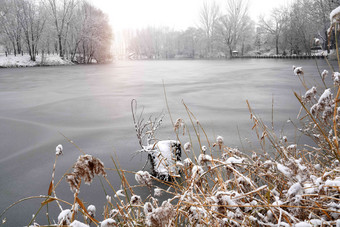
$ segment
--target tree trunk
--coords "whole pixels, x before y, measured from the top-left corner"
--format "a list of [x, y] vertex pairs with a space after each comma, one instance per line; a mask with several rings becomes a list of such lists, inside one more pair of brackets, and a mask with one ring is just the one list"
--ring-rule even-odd
[[59, 54], [62, 59], [63, 57], [63, 52], [62, 43], [62, 39], [61, 34], [58, 34], [58, 38], [59, 48]]

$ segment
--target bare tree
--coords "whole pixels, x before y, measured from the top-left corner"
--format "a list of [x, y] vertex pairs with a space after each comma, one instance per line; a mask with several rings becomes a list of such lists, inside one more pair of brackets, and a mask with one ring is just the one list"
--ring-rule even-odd
[[19, 17], [18, 17], [23, 30], [24, 36], [30, 57], [32, 61], [36, 61], [36, 55], [38, 52], [38, 45], [45, 25], [46, 19], [46, 15], [42, 9], [41, 3], [36, 1], [30, 0], [23, 0], [18, 2], [18, 7], [20, 11]]
[[78, 36], [75, 40], [75, 47], [74, 51], [79, 53], [77, 54], [82, 57], [82, 63], [91, 63], [94, 58], [98, 63], [103, 62], [111, 58], [111, 52], [110, 48], [113, 37], [111, 26], [110, 28], [108, 17], [100, 10], [96, 8], [87, 2], [85, 0], [81, 6], [81, 10], [80, 12], [82, 20], [80, 32], [81, 36]]
[[226, 14], [221, 16], [218, 23], [217, 28], [220, 40], [222, 44], [225, 48], [224, 49], [229, 51], [229, 56], [232, 56], [232, 51], [237, 45], [247, 25], [246, 21], [249, 20], [248, 13], [248, 3], [244, 0], [228, 0], [226, 6]]
[[220, 16], [220, 10], [219, 5], [214, 1], [212, 1], [208, 2], [207, 0], [203, 2], [203, 6], [200, 12], [200, 20], [201, 28], [204, 30], [207, 43], [207, 56], [211, 55], [211, 54], [213, 47], [213, 41], [215, 33], [215, 30], [218, 19]]
[[14, 55], [19, 54], [21, 53], [22, 49], [22, 28], [19, 21], [19, 10], [17, 6], [17, 1], [13, 0], [1, 0], [0, 3], [1, 7], [0, 8], [0, 27], [6, 36], [8, 40], [11, 44], [13, 49]]
[[262, 16], [261, 16], [259, 21], [259, 25], [265, 33], [273, 38], [275, 45], [276, 54], [279, 54], [279, 43], [282, 33], [283, 29], [286, 24], [287, 18], [287, 10], [285, 9], [279, 8], [275, 8], [272, 12], [270, 17], [271, 18], [267, 20]]
[[74, 9], [77, 3], [77, 0], [47, 0], [50, 9], [52, 14], [56, 31], [57, 36], [59, 53], [60, 57], [64, 57], [64, 46], [66, 42], [67, 35], [69, 30], [69, 26], [73, 17]]

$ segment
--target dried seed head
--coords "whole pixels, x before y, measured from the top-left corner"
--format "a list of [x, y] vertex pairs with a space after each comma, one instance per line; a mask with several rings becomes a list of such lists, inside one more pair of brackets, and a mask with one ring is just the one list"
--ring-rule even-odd
[[222, 136], [217, 136], [216, 141], [217, 144], [221, 146], [223, 145], [224, 140]]
[[93, 218], [95, 217], [96, 209], [97, 208], [93, 205], [89, 205], [87, 208], [87, 210], [90, 216]]
[[57, 156], [62, 155], [63, 149], [63, 147], [60, 143], [56, 148], [56, 154]]
[[73, 193], [79, 192], [79, 189], [78, 189], [80, 182], [81, 179], [74, 173], [71, 173], [66, 175], [66, 181], [69, 183], [70, 189]]
[[256, 161], [258, 158], [257, 154], [255, 153], [257, 152], [253, 152], [252, 155], [252, 160]]
[[111, 203], [111, 196], [107, 195], [106, 198], [107, 202]]
[[338, 72], [334, 72], [332, 76], [333, 82], [334, 80], [334, 85], [340, 85], [340, 73]]
[[74, 203], [76, 204], [72, 205], [72, 209], [71, 210], [75, 212], [76, 213], [77, 213], [79, 208], [79, 204], [78, 203]]
[[142, 185], [147, 185], [149, 188], [152, 184], [151, 175], [146, 171], [139, 171], [135, 174], [135, 178], [138, 183]]
[[327, 70], [323, 70], [322, 75], [321, 73], [322, 79], [322, 80], [326, 80], [325, 79], [328, 75], [329, 72]]
[[131, 205], [140, 205], [142, 202], [141, 197], [137, 195], [134, 195], [132, 196], [130, 201]]
[[112, 209], [109, 214], [111, 218], [114, 218], [118, 213], [119, 215], [119, 210], [115, 209]]
[[205, 154], [206, 150], [207, 152], [207, 147], [206, 146], [202, 146], [202, 148], [201, 149], [204, 154]]
[[74, 168], [72, 173], [66, 175], [66, 181], [69, 183], [71, 191], [75, 192], [80, 190], [79, 189], [80, 185], [79, 184], [81, 179], [83, 178], [86, 184], [90, 184], [92, 181], [95, 175], [99, 175], [106, 176], [106, 171], [105, 173], [104, 165], [100, 160], [96, 158], [91, 155], [82, 155], [80, 156], [79, 156], [73, 168]]
[[201, 165], [206, 164], [204, 163], [210, 162], [212, 161], [212, 157], [210, 155], [200, 154], [198, 158], [198, 163]]
[[182, 127], [183, 129], [183, 136], [185, 133], [185, 124], [183, 119], [179, 118], [176, 120], [176, 122], [174, 126], [174, 130], [177, 131]]
[[154, 189], [154, 196], [156, 197], [160, 197], [162, 194], [162, 189], [161, 189], [157, 187], [157, 188]]
[[185, 167], [187, 168], [191, 166], [192, 164], [192, 160], [190, 158], [186, 158], [183, 162]]
[[314, 38], [314, 43], [317, 47], [318, 46], [320, 45], [320, 40], [318, 38]]
[[194, 167], [193, 165], [192, 172], [192, 179], [195, 181], [197, 181], [202, 174], [204, 173], [204, 171], [201, 166], [199, 166], [195, 165]]
[[124, 191], [125, 190], [121, 189], [117, 191], [114, 197], [116, 197], [116, 198], [120, 196], [123, 197], [125, 197]]
[[302, 67], [294, 67], [296, 68], [292, 68], [294, 69], [294, 73], [296, 76], [303, 75], [304, 74], [303, 69]]
[[188, 142], [184, 144], [184, 149], [186, 152], [190, 152], [191, 150], [191, 144], [192, 143]]
[[291, 144], [293, 145], [289, 145], [287, 148], [288, 152], [295, 153], [297, 148], [297, 144]]
[[69, 225], [71, 222], [72, 217], [72, 213], [70, 209], [66, 209], [66, 210], [61, 211], [59, 215], [58, 216], [58, 224], [61, 225]]
[[101, 227], [115, 227], [116, 225], [116, 221], [110, 218], [106, 219], [105, 220], [101, 222]]
[[150, 202], [146, 202], [144, 205], [144, 213], [147, 214], [153, 212], [154, 208], [152, 204]]
[[172, 205], [172, 204], [167, 201], [162, 202], [162, 206], [155, 209], [150, 213], [150, 212], [146, 214], [146, 224], [150, 226], [166, 226], [173, 217], [174, 217], [175, 211]]
[[317, 92], [317, 90], [315, 86], [314, 86], [306, 92], [303, 98], [304, 103], [305, 102], [307, 102], [311, 101], [311, 100], [315, 95]]

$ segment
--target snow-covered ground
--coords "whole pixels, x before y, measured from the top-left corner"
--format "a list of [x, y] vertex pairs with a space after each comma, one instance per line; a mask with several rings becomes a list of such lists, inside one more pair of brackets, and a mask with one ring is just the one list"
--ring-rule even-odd
[[26, 67], [39, 66], [43, 65], [43, 66], [64, 65], [69, 65], [74, 64], [68, 60], [64, 60], [59, 57], [61, 56], [55, 55], [44, 55], [43, 62], [42, 60], [42, 56], [40, 55], [36, 56], [36, 60], [35, 62], [30, 60], [30, 56], [28, 55], [18, 55], [16, 56], [12, 55], [8, 55], [7, 57], [4, 55], [0, 54], [0, 67]]

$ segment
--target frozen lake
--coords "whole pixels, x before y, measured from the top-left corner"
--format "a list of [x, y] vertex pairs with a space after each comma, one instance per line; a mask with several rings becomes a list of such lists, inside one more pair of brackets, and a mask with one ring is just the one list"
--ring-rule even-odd
[[[302, 91], [299, 80], [293, 75], [292, 65], [302, 66], [311, 85], [314, 79], [320, 82], [314, 60], [239, 59], [227, 61], [135, 61], [117, 62], [106, 65], [93, 65], [83, 66], [0, 69], [0, 142], [1, 146], [0, 167], [0, 212], [16, 200], [29, 196], [47, 194], [55, 156], [55, 147], [61, 143], [64, 147], [64, 154], [58, 159], [56, 177], [58, 181], [81, 153], [58, 132], [60, 132], [75, 142], [85, 153], [92, 154], [102, 160], [106, 167], [115, 168], [110, 158], [116, 154], [123, 169], [134, 171], [141, 169], [145, 163], [146, 156], [139, 155], [132, 159], [132, 155], [139, 147], [131, 116], [130, 103], [132, 99], [136, 99], [140, 105], [145, 107], [145, 116], [152, 114], [156, 115], [162, 111], [167, 113], [162, 84], [164, 80], [169, 104], [173, 118], [182, 118], [189, 124], [189, 120], [182, 104], [182, 99], [197, 117], [212, 140], [218, 135], [224, 136], [227, 146], [241, 146], [237, 131], [238, 126], [242, 138], [251, 136], [252, 123], [249, 118], [249, 114], [245, 100], [249, 100], [255, 112], [268, 122], [271, 121], [272, 96], [274, 99], [274, 120], [279, 130], [289, 117], [295, 118], [299, 110], [299, 105], [292, 91]], [[40, 200], [32, 200], [12, 208], [5, 216], [7, 220], [6, 226], [20, 226], [27, 225], [32, 215], [39, 207]], [[84, 200], [97, 206], [97, 218], [102, 220], [101, 216], [105, 195], [100, 185], [100, 181], [96, 178], [92, 186], [82, 185], [80, 196]], [[159, 130], [158, 139], [174, 139], [175, 136], [170, 125], [170, 119], [166, 113], [163, 126]], [[73, 195], [63, 180], [57, 191], [58, 197], [72, 202]], [[119, 178], [116, 173], [108, 171], [108, 175], [116, 188], [120, 187]], [[44, 208], [38, 221], [41, 224], [48, 224]], [[325, 61], [318, 60], [320, 70], [329, 69]], [[131, 183], [135, 183], [134, 175], [128, 175]], [[181, 140], [188, 141], [187, 134]], [[104, 182], [107, 192], [111, 191]], [[58, 214], [53, 214], [56, 220]], [[54, 204], [50, 209], [55, 210]]]

